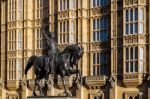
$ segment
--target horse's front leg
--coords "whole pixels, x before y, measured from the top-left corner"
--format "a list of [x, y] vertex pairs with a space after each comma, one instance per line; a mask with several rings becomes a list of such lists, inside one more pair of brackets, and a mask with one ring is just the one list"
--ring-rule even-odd
[[64, 76], [61, 76], [62, 81], [64, 88], [64, 95], [67, 96], [68, 96], [68, 95], [66, 87], [66, 83], [64, 79]]
[[47, 96], [48, 85], [49, 81], [49, 75], [48, 73], [45, 77], [45, 84], [43, 88], [42, 87], [42, 92], [44, 93], [41, 93], [45, 96]]

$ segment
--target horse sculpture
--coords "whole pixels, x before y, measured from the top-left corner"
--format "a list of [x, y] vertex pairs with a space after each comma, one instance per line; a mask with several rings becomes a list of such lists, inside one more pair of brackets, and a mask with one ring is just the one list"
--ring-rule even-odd
[[[83, 48], [81, 48], [76, 44], [72, 45], [70, 45], [65, 48], [64, 51], [60, 52], [59, 51], [54, 61], [55, 65], [55, 72], [56, 74], [54, 75], [60, 75], [60, 77], [61, 77], [64, 88], [64, 94], [67, 95], [68, 95], [66, 88], [65, 83], [64, 77], [67, 76], [69, 76], [73, 74], [77, 74], [76, 75], [79, 81], [80, 74], [78, 69], [73, 69], [73, 66], [77, 66], [79, 59], [82, 57], [83, 53]], [[41, 79], [45, 78], [46, 82], [48, 79], [49, 74], [54, 74], [50, 72], [49, 71], [48, 76], [46, 72], [48, 72], [43, 68], [45, 68], [44, 65], [45, 67], [45, 62], [46, 58], [45, 55], [40, 56], [36, 56], [34, 55], [30, 57], [27, 63], [27, 65], [25, 69], [25, 75], [26, 75], [29, 69], [33, 66], [34, 66], [34, 71], [36, 76], [35, 80], [35, 84], [33, 92], [33, 95], [36, 96], [37, 94], [35, 93], [36, 87], [37, 86], [39, 87], [41, 95], [42, 95], [42, 91], [40, 87], [39, 82]]]

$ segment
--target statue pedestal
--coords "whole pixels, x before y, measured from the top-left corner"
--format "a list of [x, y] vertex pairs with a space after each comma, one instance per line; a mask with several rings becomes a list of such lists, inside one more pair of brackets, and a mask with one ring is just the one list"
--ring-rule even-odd
[[73, 97], [69, 97], [57, 96], [29, 96], [31, 97], [27, 97], [27, 99], [77, 99], [79, 98]]

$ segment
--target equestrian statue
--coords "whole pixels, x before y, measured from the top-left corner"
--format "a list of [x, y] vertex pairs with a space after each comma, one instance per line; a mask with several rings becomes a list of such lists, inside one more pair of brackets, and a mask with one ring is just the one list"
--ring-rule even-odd
[[[73, 74], [76, 74], [78, 80], [82, 79], [81, 78], [81, 76], [77, 66], [79, 59], [83, 56], [83, 52], [85, 50], [77, 45], [78, 44], [68, 45], [62, 52], [58, 49], [57, 44], [55, 40], [55, 36], [53, 32], [45, 32], [43, 29], [43, 35], [46, 41], [46, 43], [43, 50], [43, 55], [39, 56], [34, 55], [32, 56], [28, 59], [27, 65], [25, 69], [25, 74], [26, 76], [28, 71], [33, 65], [34, 69], [34, 72], [36, 76], [35, 80], [35, 84], [34, 88], [33, 93], [34, 96], [38, 96], [37, 95], [35, 91], [37, 86], [40, 90], [40, 95], [43, 95], [42, 89], [39, 84], [39, 83], [41, 79], [45, 79], [45, 86], [47, 86], [47, 81], [49, 80], [49, 76], [50, 74], [55, 75], [60, 75], [64, 88], [64, 94], [67, 95], [68, 95], [67, 90], [65, 84], [65, 76], [69, 76]], [[75, 65], [77, 69], [73, 69], [74, 67]]]

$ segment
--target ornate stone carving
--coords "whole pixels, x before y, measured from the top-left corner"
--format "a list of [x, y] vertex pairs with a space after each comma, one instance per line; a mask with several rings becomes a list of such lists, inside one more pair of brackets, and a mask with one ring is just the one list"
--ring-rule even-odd
[[137, 4], [138, 4], [138, 0], [134, 0], [134, 3]]
[[86, 76], [85, 79], [85, 85], [87, 85], [87, 87], [90, 87], [88, 88], [93, 87], [104, 86], [106, 83], [106, 79], [108, 78], [104, 75], [105, 76]]
[[125, 3], [127, 5], [129, 5], [129, 0], [126, 0]]
[[133, 5], [133, 0], [128, 1], [130, 2], [130, 5]]
[[109, 85], [110, 83], [110, 88], [114, 88], [115, 84], [115, 79], [113, 74], [112, 73], [108, 79]]
[[71, 16], [75, 17], [76, 15], [76, 11], [74, 10], [72, 11], [71, 12]]
[[134, 74], [124, 74], [124, 80], [123, 81], [126, 86], [137, 86], [141, 84], [142, 84], [144, 78], [143, 74], [136, 73]]
[[4, 81], [0, 81], [0, 87], [1, 89], [4, 85]]
[[144, 0], [140, 0], [141, 3], [144, 4]]
[[127, 74], [129, 75], [125, 75], [124, 78], [127, 79], [137, 79], [138, 78], [138, 74]]

